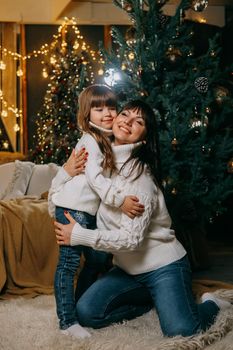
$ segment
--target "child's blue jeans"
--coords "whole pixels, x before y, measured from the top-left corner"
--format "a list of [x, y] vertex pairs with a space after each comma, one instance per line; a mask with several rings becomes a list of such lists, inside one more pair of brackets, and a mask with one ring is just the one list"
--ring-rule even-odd
[[[59, 319], [59, 324], [61, 329], [65, 329], [78, 322], [76, 313], [75, 304], [80, 297], [97, 278], [99, 274], [105, 272], [110, 264], [111, 258], [110, 254], [100, 251], [95, 251], [93, 248], [80, 246], [59, 246], [59, 258], [55, 274], [54, 289], [57, 310], [57, 314]], [[96, 228], [96, 217], [87, 213], [59, 207], [56, 207], [56, 220], [61, 223], [65, 224], [69, 223], [64, 214], [64, 210], [67, 210], [77, 222], [85, 228], [94, 229]], [[79, 275], [76, 291], [74, 291], [74, 282], [78, 267], [80, 266], [80, 257], [83, 252], [84, 258], [84, 265]]]

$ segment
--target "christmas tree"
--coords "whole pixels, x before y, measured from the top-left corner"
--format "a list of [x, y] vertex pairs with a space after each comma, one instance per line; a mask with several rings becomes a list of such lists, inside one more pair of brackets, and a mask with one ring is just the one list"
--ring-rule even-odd
[[46, 163], [53, 162], [57, 164], [63, 164], [70, 154], [73, 147], [75, 147], [80, 135], [77, 125], [76, 117], [78, 104], [78, 96], [83, 88], [93, 83], [93, 67], [95, 63], [95, 54], [84, 41], [74, 19], [67, 19], [58, 29], [58, 34], [54, 38], [50, 46], [46, 45], [43, 49], [44, 54], [43, 67], [43, 77], [48, 77], [50, 81], [44, 99], [43, 105], [36, 118], [36, 133], [34, 136], [34, 146], [29, 159], [37, 163]]
[[0, 152], [13, 152], [13, 149], [9, 138], [3, 123], [0, 116]]
[[233, 111], [230, 70], [220, 68], [220, 60], [219, 37], [210, 38], [208, 50], [199, 56], [193, 46], [193, 29], [192, 22], [185, 20], [185, 12], [190, 8], [194, 11], [203, 11], [208, 4], [208, 0], [183, 0], [177, 8], [175, 15], [170, 17], [163, 14], [163, 6], [169, 1], [165, 0], [114, 0], [115, 4], [128, 14], [132, 22], [132, 26], [127, 30], [125, 35], [116, 27], [112, 28], [113, 45], [111, 50], [102, 50], [106, 80], [117, 93], [122, 103], [131, 98], [139, 98], [144, 100], [152, 106], [157, 116], [159, 128], [159, 140], [161, 157], [161, 180], [169, 210], [172, 216], [174, 225], [184, 241], [191, 239], [186, 233], [196, 226], [196, 231], [202, 232], [205, 224], [224, 211], [224, 201], [233, 191], [232, 161], [233, 153], [233, 140], [229, 122]]

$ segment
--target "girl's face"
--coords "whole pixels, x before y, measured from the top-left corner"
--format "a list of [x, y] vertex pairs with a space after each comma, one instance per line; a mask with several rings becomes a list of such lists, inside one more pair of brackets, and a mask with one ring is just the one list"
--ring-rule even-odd
[[100, 106], [102, 107], [92, 107], [90, 111], [90, 121], [96, 125], [105, 129], [112, 129], [114, 119], [116, 118], [117, 114], [116, 108], [114, 107]]
[[146, 134], [146, 128], [145, 121], [142, 116], [141, 111], [138, 109], [131, 110], [133, 109], [127, 110], [125, 109], [117, 116], [115, 120], [112, 128], [115, 139], [114, 143], [115, 145], [130, 144], [135, 143], [141, 141], [145, 138]]

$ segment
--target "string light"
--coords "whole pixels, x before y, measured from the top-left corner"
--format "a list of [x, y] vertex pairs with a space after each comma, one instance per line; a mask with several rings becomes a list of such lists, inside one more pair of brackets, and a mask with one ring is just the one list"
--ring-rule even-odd
[[[97, 61], [97, 53], [93, 50], [91, 50], [89, 45], [83, 40], [83, 37], [77, 27], [77, 23], [74, 17], [70, 19], [65, 17], [63, 22], [58, 28], [58, 33], [53, 36], [53, 40], [51, 44], [45, 43], [38, 50], [34, 50], [30, 53], [23, 55], [17, 52], [14, 52], [0, 45], [1, 60], [0, 61], [0, 70], [5, 70], [7, 67], [5, 60], [9, 57], [16, 61], [18, 67], [16, 73], [17, 77], [20, 78], [23, 76], [22, 63], [23, 61], [28, 60], [34, 57], [43, 57], [43, 60], [41, 61], [42, 65], [46, 65], [46, 61], [49, 58], [50, 63], [54, 68], [51, 73], [58, 72], [61, 68], [54, 54], [52, 54], [53, 50], [61, 40], [62, 42], [62, 50], [64, 54], [67, 49], [67, 43], [64, 37], [64, 33], [68, 33], [67, 26], [71, 26], [69, 28], [73, 30], [75, 36], [75, 40], [73, 46], [73, 50], [82, 50], [83, 55], [81, 57], [83, 65], [88, 65], [88, 61], [85, 54], [89, 54], [89, 55], [93, 61]], [[0, 116], [6, 119], [9, 115], [9, 112], [14, 114], [16, 118], [22, 118], [22, 110], [17, 109], [14, 105], [9, 105], [5, 99], [2, 92], [4, 91], [0, 90], [0, 102], [2, 106], [2, 110]], [[42, 78], [49, 78], [49, 73], [46, 67], [42, 67]], [[5, 140], [2, 144], [4, 149], [9, 149], [9, 142]], [[19, 124], [15, 124], [13, 128], [15, 132], [19, 132], [20, 128]], [[91, 78], [90, 83], [94, 83], [94, 74], [91, 70], [90, 74]], [[100, 69], [98, 73], [103, 75], [104, 71]], [[51, 75], [50, 79], [53, 80], [55, 76]], [[98, 56], [98, 64], [101, 60]], [[102, 60], [102, 65], [104, 64], [103, 58]], [[65, 60], [63, 64], [65, 67]], [[92, 69], [91, 66], [87, 68]], [[51, 57], [48, 56], [51, 54]]]

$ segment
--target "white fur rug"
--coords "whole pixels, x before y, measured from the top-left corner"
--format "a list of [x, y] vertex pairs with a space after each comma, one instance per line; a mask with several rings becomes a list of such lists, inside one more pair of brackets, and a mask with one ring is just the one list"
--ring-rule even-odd
[[[202, 349], [211, 350], [233, 350], [233, 306], [228, 310], [220, 313], [214, 325], [205, 333], [189, 338], [178, 337], [172, 338], [163, 338], [156, 313], [152, 311], [136, 319], [119, 325], [115, 325], [99, 330], [95, 330], [89, 329], [92, 336], [83, 340], [72, 339], [65, 335], [61, 335], [58, 329], [57, 320], [55, 309], [54, 296], [40, 296], [33, 299], [26, 299], [20, 298], [4, 301], [0, 301], [0, 349], [5, 350], [114, 350], [198, 350]], [[216, 294], [225, 298], [226, 300], [233, 301], [233, 290], [218, 290]]]

